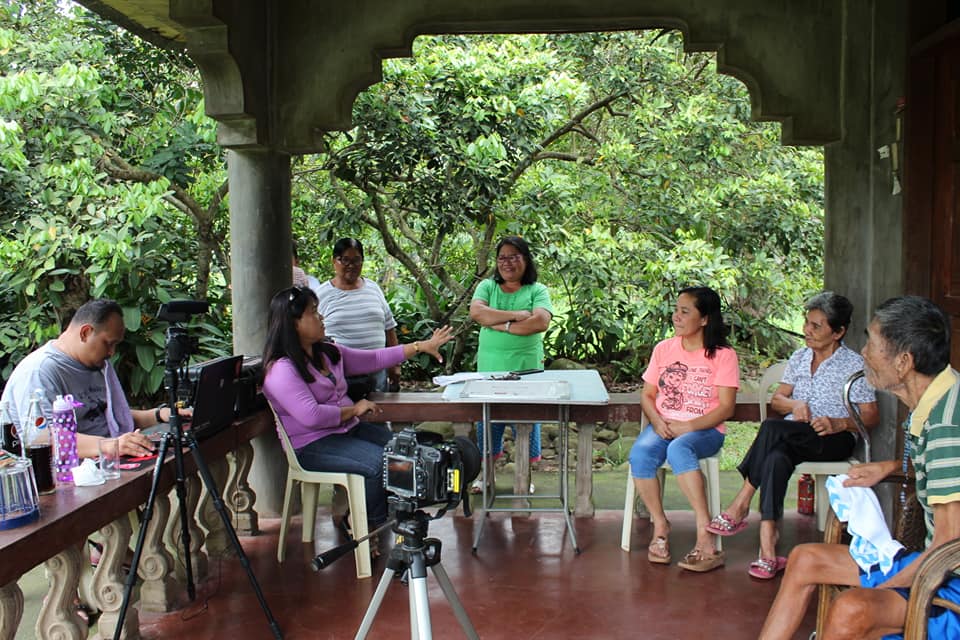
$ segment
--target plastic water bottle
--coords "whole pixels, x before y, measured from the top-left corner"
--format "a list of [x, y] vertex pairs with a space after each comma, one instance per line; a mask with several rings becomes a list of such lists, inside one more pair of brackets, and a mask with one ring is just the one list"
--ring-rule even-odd
[[72, 468], [79, 466], [79, 458], [77, 450], [77, 425], [72, 395], [62, 396], [58, 395], [53, 403], [52, 440], [54, 451], [54, 466], [57, 483], [73, 483]]

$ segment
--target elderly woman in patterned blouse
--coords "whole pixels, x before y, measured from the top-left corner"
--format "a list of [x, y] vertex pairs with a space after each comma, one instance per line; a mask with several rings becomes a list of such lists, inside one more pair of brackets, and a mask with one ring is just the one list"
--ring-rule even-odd
[[[775, 577], [786, 566], [786, 558], [777, 556], [778, 522], [783, 517], [783, 504], [789, 480], [796, 466], [804, 461], [840, 461], [850, 457], [856, 442], [856, 428], [843, 403], [842, 388], [849, 376], [863, 368], [863, 358], [842, 343], [851, 320], [853, 308], [847, 297], [825, 291], [809, 299], [805, 305], [804, 337], [806, 346], [793, 353], [771, 402], [772, 408], [785, 417], [781, 420], [769, 419], [763, 422], [755, 439], [738, 469], [744, 478], [743, 486], [727, 510], [716, 516], [707, 526], [707, 530], [721, 536], [733, 535], [744, 530], [753, 494], [760, 490], [760, 547], [758, 559], [750, 565], [749, 574], [755, 578], [768, 579]], [[868, 428], [877, 424], [879, 417], [874, 391], [862, 380], [853, 388], [851, 400], [858, 405], [863, 422]]]

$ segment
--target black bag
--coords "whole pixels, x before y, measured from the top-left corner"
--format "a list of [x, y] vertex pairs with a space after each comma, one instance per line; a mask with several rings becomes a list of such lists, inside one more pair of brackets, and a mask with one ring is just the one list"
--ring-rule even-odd
[[347, 385], [347, 396], [355, 403], [367, 398], [375, 389], [376, 379], [373, 375], [363, 375], [361, 376], [351, 376], [346, 379]]

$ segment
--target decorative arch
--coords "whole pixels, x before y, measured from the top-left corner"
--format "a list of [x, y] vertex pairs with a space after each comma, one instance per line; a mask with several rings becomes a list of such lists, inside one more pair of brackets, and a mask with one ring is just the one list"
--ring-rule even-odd
[[[280, 24], [280, 60], [297, 59], [297, 64], [277, 70], [277, 94], [282, 108], [278, 121], [279, 144], [293, 152], [317, 151], [315, 139], [320, 131], [349, 129], [353, 104], [359, 93], [382, 79], [381, 66], [383, 58], [410, 56], [414, 37], [450, 33], [518, 33], [666, 28], [682, 31], [687, 51], [716, 51], [718, 71], [739, 78], [750, 91], [754, 119], [782, 122], [784, 144], [824, 144], [841, 139], [841, 76], [842, 14], [831, 2], [812, 12], [805, 3], [779, 3], [732, 1], [722, 3], [669, 1], [633, 3], [628, 14], [620, 1], [584, 0], [564, 7], [544, 2], [528, 3], [526, 11], [519, 11], [516, 3], [503, 0], [479, 7], [445, 6], [443, 11], [376, 2], [379, 19], [371, 19], [369, 11], [355, 11], [342, 6], [335, 17], [320, 24], [299, 21], [300, 25]], [[298, 45], [310, 36], [318, 44], [309, 48]]]
[[182, 27], [182, 38], [203, 76], [207, 112], [220, 122], [219, 140], [225, 147], [266, 146], [296, 154], [322, 151], [322, 132], [350, 128], [353, 104], [359, 93], [382, 79], [382, 60], [391, 57], [409, 57], [416, 36], [452, 33], [519, 33], [658, 29], [678, 29], [683, 35], [687, 51], [716, 51], [718, 71], [739, 78], [750, 91], [754, 119], [781, 121], [784, 144], [826, 144], [842, 138], [841, 92], [844, 33], [844, 3], [803, 3], [762, 0], [573, 0], [560, 4], [551, 0], [448, 0], [442, 3], [399, 3], [394, 0], [367, 0], [321, 5], [311, 0], [290, 0], [284, 3], [214, 2], [210, 0], [169, 0], [169, 19]]

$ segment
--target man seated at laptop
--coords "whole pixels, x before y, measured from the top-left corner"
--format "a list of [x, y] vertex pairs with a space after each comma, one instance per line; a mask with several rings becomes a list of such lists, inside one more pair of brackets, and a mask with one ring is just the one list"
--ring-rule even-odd
[[108, 299], [96, 299], [87, 302], [78, 309], [67, 327], [58, 338], [50, 341], [23, 359], [14, 370], [3, 391], [2, 400], [8, 402], [10, 416], [18, 426], [28, 413], [30, 393], [38, 389], [44, 390], [41, 404], [44, 415], [52, 415], [52, 403], [57, 395], [73, 394], [75, 401], [83, 404], [76, 409], [78, 428], [78, 451], [81, 457], [98, 457], [98, 440], [107, 437], [119, 437], [121, 455], [140, 456], [153, 454], [155, 444], [138, 429], [170, 421], [170, 409], [166, 407], [140, 410], [130, 409], [116, 373], [109, 361], [125, 334], [122, 309], [116, 302]]

